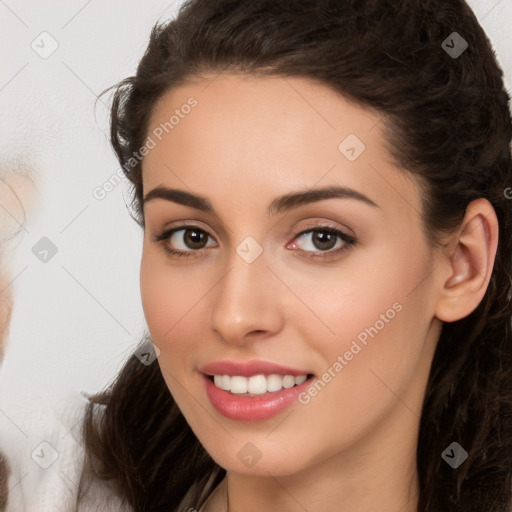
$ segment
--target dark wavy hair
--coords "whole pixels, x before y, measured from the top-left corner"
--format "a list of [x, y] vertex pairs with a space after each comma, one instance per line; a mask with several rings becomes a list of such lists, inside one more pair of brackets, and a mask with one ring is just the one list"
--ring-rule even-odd
[[[462, 320], [444, 324], [433, 360], [424, 399], [417, 450], [417, 467], [419, 478], [418, 512], [511, 512], [512, 506], [512, 200], [507, 198], [512, 182], [510, 97], [504, 87], [503, 75], [488, 38], [464, 0], [191, 0], [184, 3], [175, 19], [155, 25], [135, 75], [115, 85], [111, 114], [111, 143], [133, 189], [132, 208], [143, 227], [141, 162], [131, 166], [130, 159], [144, 145], [154, 104], [164, 93], [192, 78], [227, 72], [263, 76], [305, 77], [324, 84], [362, 107], [375, 110], [383, 121], [388, 149], [396, 165], [415, 176], [422, 187], [424, 227], [433, 244], [458, 227], [471, 200], [486, 198], [495, 209], [500, 228], [497, 256], [486, 294], [474, 312]], [[90, 477], [109, 481], [116, 495], [138, 511], [182, 511], [200, 507], [225, 474], [204, 449], [191, 430], [169, 392], [157, 363], [146, 366], [132, 355], [109, 388], [90, 398], [84, 429]], [[455, 470], [443, 461], [441, 454], [455, 440], [469, 453], [466, 461]], [[459, 35], [469, 44], [461, 55], [449, 53]]]
[[6, 461], [0, 452], [0, 512], [5, 510], [6, 505], [7, 507], [8, 491], [8, 479], [10, 472]]

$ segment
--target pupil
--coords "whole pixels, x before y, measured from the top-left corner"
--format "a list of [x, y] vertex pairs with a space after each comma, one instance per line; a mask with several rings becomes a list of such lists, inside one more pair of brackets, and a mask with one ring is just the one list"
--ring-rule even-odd
[[327, 250], [331, 249], [335, 246], [336, 242], [336, 235], [333, 233], [325, 231], [319, 231], [314, 233], [313, 242], [316, 248], [320, 250]]
[[205, 233], [201, 231], [195, 230], [187, 230], [185, 233], [185, 241], [186, 245], [190, 248], [198, 249], [203, 248], [206, 244], [207, 237]]

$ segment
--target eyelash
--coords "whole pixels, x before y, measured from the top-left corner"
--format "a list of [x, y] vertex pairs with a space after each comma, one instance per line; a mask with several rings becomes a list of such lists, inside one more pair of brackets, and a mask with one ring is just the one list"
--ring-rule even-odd
[[[355, 238], [336, 228], [325, 225], [313, 224], [308, 226], [303, 230], [296, 234], [292, 240], [292, 242], [305, 234], [317, 232], [327, 232], [335, 235], [345, 243], [340, 248], [333, 250], [320, 251], [316, 252], [299, 249], [294, 249], [309, 258], [324, 258], [333, 257], [333, 255], [338, 255], [353, 248], [358, 243]], [[166, 253], [173, 257], [183, 258], [198, 257], [206, 248], [196, 250], [192, 249], [185, 251], [173, 249], [165, 242], [175, 233], [179, 231], [195, 230], [205, 233], [208, 237], [213, 238], [206, 230], [194, 225], [185, 225], [165, 230], [153, 238], [154, 242], [161, 244]]]

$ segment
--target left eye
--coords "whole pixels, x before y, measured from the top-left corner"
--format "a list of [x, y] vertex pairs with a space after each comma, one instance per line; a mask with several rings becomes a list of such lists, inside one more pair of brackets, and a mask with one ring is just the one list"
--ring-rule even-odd
[[296, 237], [293, 244], [300, 249], [306, 251], [325, 252], [340, 249], [353, 243], [352, 238], [340, 231], [332, 229], [317, 229], [304, 232]]

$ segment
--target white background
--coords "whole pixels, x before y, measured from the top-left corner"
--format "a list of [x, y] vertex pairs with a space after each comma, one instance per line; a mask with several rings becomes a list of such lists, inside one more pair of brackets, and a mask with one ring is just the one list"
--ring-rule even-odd
[[[26, 0], [0, 0], [0, 176], [10, 170], [31, 171], [35, 184], [35, 200], [27, 204], [27, 217], [10, 258], [10, 268], [14, 298], [14, 307], [6, 358], [0, 370], [0, 394], [39, 393], [48, 397], [72, 390], [92, 392], [101, 389], [115, 374], [146, 328], [140, 301], [139, 278], [142, 232], [127, 212], [128, 188], [120, 184], [102, 200], [95, 199], [92, 192], [120, 169], [107, 140], [107, 108], [101, 101], [94, 109], [95, 98], [103, 90], [133, 73], [146, 45], [151, 26], [159, 19], [167, 19], [175, 13], [180, 2], [149, 1], [51, 0], [37, 2]], [[512, 81], [512, 0], [469, 0], [470, 4], [492, 41], [505, 74], [508, 89]], [[46, 30], [58, 43], [58, 49], [47, 59], [41, 58], [30, 46]], [[33, 255], [32, 247], [43, 237], [48, 237], [57, 247], [58, 253], [44, 264]]]

